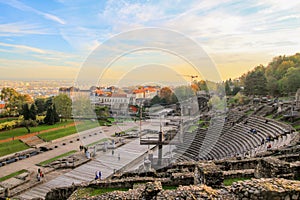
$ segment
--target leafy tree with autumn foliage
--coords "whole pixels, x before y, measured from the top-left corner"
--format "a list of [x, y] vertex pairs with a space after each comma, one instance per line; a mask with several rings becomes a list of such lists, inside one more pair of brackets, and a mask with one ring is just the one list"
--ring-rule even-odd
[[12, 88], [2, 88], [0, 96], [1, 100], [5, 101], [6, 105], [5, 103], [6, 112], [8, 116], [18, 116], [22, 111], [22, 105], [26, 103], [32, 103], [33, 101], [33, 100], [30, 95], [26, 94], [21, 94], [14, 89]]
[[161, 104], [165, 105], [166, 104], [168, 105], [176, 103], [178, 101], [177, 98], [172, 90], [168, 87], [163, 87], [160, 91], [159, 95], [157, 95], [152, 98], [150, 102], [150, 105]]

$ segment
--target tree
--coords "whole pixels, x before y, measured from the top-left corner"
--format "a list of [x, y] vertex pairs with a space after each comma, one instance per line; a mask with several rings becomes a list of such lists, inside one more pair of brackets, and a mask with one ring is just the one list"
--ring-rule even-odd
[[106, 106], [98, 106], [95, 108], [95, 112], [96, 114], [98, 119], [107, 119], [110, 115], [109, 108]]
[[163, 87], [160, 91], [160, 97], [161, 99], [165, 99], [166, 103], [171, 102], [173, 92], [172, 91], [169, 87]]
[[208, 92], [208, 87], [206, 83], [206, 81], [202, 80], [198, 81], [197, 83], [199, 90], [205, 91]]
[[299, 68], [291, 67], [293, 68], [289, 68], [287, 72], [283, 78], [281, 82], [281, 84], [282, 92], [291, 93], [295, 93], [300, 86], [300, 68]]
[[267, 77], [267, 89], [270, 95], [276, 96], [280, 94], [279, 82], [274, 76], [271, 76]]
[[31, 115], [30, 116], [30, 112], [29, 103], [28, 105], [27, 103], [23, 105], [22, 108], [22, 114], [24, 118], [24, 120], [29, 120]]
[[195, 96], [195, 92], [193, 91], [191, 87], [187, 86], [179, 86], [174, 89], [175, 93], [176, 97], [175, 95], [176, 99], [178, 99], [180, 101], [186, 100], [194, 96]]
[[43, 115], [46, 110], [46, 99], [44, 98], [39, 98], [35, 100], [34, 104], [36, 105], [37, 109], [37, 114], [39, 115]]
[[233, 96], [237, 94], [237, 92], [238, 94], [241, 89], [239, 86], [234, 86], [234, 88], [233, 88], [231, 93]]
[[36, 120], [37, 110], [37, 108], [35, 104], [32, 104], [30, 107], [30, 113], [29, 111], [30, 117], [30, 119], [35, 120]]
[[267, 80], [264, 73], [264, 67], [262, 66], [258, 66], [252, 71], [247, 74], [245, 80], [245, 93], [248, 95], [265, 95], [267, 91], [266, 87], [267, 85]]
[[229, 82], [227, 79], [225, 82], [225, 91], [226, 95], [231, 95], [232, 92], [230, 88]]
[[151, 99], [150, 104], [152, 106], [156, 104], [160, 104], [161, 102], [161, 100], [159, 96], [157, 95], [155, 96]]
[[6, 103], [5, 107], [8, 115], [10, 116], [14, 115], [15, 116], [19, 115], [22, 111], [22, 107], [24, 103], [32, 103], [33, 100], [32, 100], [31, 96], [27, 94], [23, 95], [17, 92], [15, 89], [11, 88], [3, 88], [1, 91], [0, 98], [1, 96], [1, 100], [5, 101]]
[[58, 122], [59, 122], [59, 117], [56, 111], [55, 105], [51, 105], [53, 106], [49, 106], [47, 110], [46, 116], [44, 120], [45, 123], [49, 125], [52, 125]]
[[33, 126], [37, 125], [36, 124], [36, 108], [35, 104], [32, 104], [30, 107], [28, 103], [24, 103], [26, 104], [23, 104], [21, 114], [23, 115], [23, 119], [24, 118], [22, 123], [25, 128], [27, 129], [28, 133], [30, 133], [30, 128], [28, 127]]
[[59, 94], [59, 95], [53, 98], [53, 102], [57, 110], [58, 115], [62, 118], [60, 119], [64, 119], [66, 120], [71, 117], [72, 109], [72, 100], [65, 94]]

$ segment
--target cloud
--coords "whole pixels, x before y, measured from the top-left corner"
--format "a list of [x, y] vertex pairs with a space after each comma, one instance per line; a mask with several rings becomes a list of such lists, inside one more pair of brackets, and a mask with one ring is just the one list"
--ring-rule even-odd
[[45, 54], [46, 52], [44, 50], [37, 48], [24, 45], [9, 44], [0, 42], [0, 46], [9, 47], [11, 47], [17, 49], [21, 49], [27, 51], [36, 53]]
[[47, 34], [47, 35], [52, 34], [52, 30], [51, 32], [48, 28], [44, 28], [39, 26], [35, 24], [31, 24], [24, 22], [13, 22], [15, 23], [10, 23], [0, 24], [0, 36], [10, 36], [8, 37], [15, 36], [20, 36], [28, 34], [44, 35]]
[[66, 24], [65, 21], [56, 16], [52, 14], [40, 11], [29, 6], [19, 1], [15, 0], [0, 0], [0, 2], [8, 5], [14, 8], [24, 11], [32, 12], [39, 15], [43, 16], [45, 18], [58, 23], [63, 25]]

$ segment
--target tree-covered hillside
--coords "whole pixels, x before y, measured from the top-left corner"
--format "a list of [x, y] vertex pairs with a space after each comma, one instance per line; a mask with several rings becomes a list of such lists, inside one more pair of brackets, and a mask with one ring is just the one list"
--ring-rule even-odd
[[289, 56], [280, 56], [276, 57], [266, 66], [260, 65], [256, 67], [252, 70], [245, 74], [240, 77], [240, 85], [244, 87], [244, 93], [247, 95], [264, 95], [283, 96], [295, 93], [300, 86], [300, 53], [296, 53], [295, 55]]

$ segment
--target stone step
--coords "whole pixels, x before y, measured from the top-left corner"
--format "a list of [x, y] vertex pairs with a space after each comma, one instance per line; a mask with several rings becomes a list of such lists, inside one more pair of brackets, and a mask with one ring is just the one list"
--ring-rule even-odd
[[[143, 146], [139, 145], [139, 138], [138, 138], [122, 146], [115, 150], [115, 154], [112, 155], [111, 151], [97, 153], [96, 157], [91, 161], [85, 164], [78, 167], [73, 170], [54, 179], [50, 181], [40, 185], [24, 193], [17, 196], [22, 199], [30, 199], [34, 197], [45, 198], [47, 192], [51, 190], [51, 188], [70, 186], [74, 183], [76, 184], [79, 183], [94, 180], [96, 170], [102, 171], [103, 179], [113, 174], [114, 170], [119, 170], [147, 152], [148, 150], [148, 145]], [[119, 161], [118, 157], [119, 152], [122, 157]], [[154, 147], [154, 145], [150, 145], [150, 149]]]
[[21, 139], [21, 141], [31, 147], [36, 146], [45, 142], [45, 141], [41, 139], [37, 136], [31, 136], [33, 137], [29, 137], [27, 138]]

